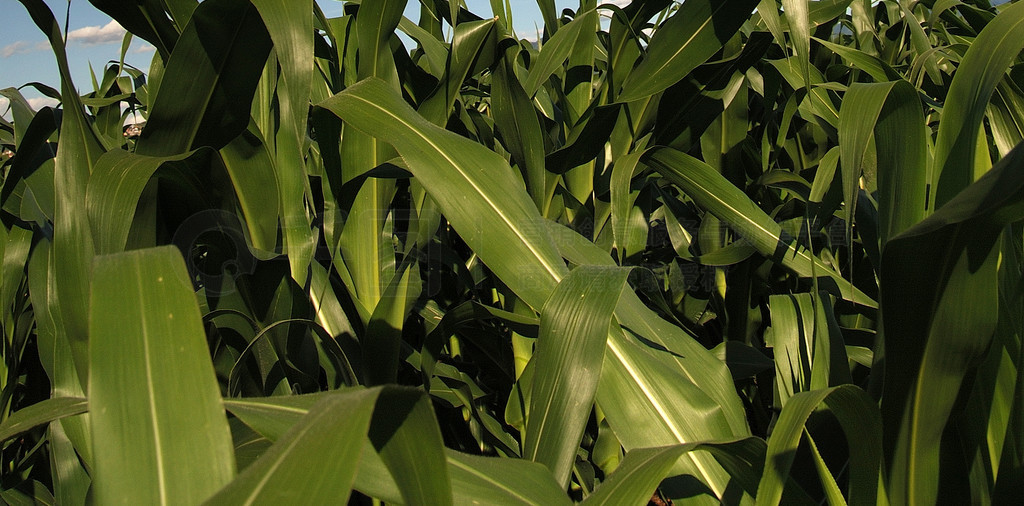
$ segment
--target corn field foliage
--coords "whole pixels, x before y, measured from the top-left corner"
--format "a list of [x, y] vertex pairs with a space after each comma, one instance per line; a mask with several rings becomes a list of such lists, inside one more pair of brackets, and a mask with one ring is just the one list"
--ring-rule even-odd
[[[71, 82], [61, 24], [42, 0], [19, 0], [52, 47], [61, 78], [58, 88], [29, 84], [61, 105], [33, 110], [17, 88], [6, 88], [11, 120], [0, 123], [0, 185], [1, 499], [10, 504], [382, 503], [407, 504], [664, 504], [668, 503], [851, 504], [1008, 503], [1024, 495], [1024, 109], [1024, 2], [993, 6], [986, 0], [656, 0], [556, 9], [553, 0], [538, 0], [544, 23], [537, 44], [510, 29], [515, 12], [500, 0], [487, 12], [469, 12], [460, 0], [422, 0], [409, 19], [406, 0], [346, 1], [343, 16], [328, 18], [312, 0], [90, 0], [129, 31], [157, 48], [146, 73], [115, 58], [86, 83]], [[144, 127], [122, 128], [131, 114], [145, 119]]]

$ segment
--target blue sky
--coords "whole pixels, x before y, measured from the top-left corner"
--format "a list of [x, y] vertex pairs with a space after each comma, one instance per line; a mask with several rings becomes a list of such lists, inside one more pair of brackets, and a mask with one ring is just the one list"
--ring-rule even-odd
[[[93, 90], [89, 66], [99, 75], [107, 62], [118, 58], [124, 32], [118, 24], [96, 9], [86, 0], [45, 0], [61, 24], [70, 5], [67, 49], [73, 81], [81, 93]], [[54, 57], [43, 35], [33, 23], [23, 6], [15, 0], [0, 0], [4, 14], [4, 28], [0, 33], [0, 88], [19, 87], [30, 82], [39, 82], [59, 89], [59, 77]], [[520, 37], [532, 38], [536, 33], [536, 26], [543, 26], [535, 0], [509, 0], [515, 30]], [[155, 49], [143, 40], [134, 38], [126, 56], [126, 62], [143, 70], [147, 70]], [[50, 99], [44, 97], [32, 87], [20, 90], [35, 108], [55, 103]], [[482, 16], [491, 15], [490, 0], [464, 0], [470, 11]], [[341, 15], [343, 2], [336, 0], [316, 0], [329, 18]], [[410, 0], [406, 15], [415, 21], [418, 17], [418, 1]], [[558, 8], [578, 6], [578, 1], [555, 0]], [[0, 97], [0, 114], [7, 110], [7, 99]]]

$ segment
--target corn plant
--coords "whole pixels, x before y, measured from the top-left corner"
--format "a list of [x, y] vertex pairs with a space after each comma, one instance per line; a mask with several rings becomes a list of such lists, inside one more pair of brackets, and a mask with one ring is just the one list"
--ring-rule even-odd
[[[808, 503], [904, 504], [1013, 502], [1024, 483], [1024, 151], [1023, 5], [920, 0], [648, 0], [557, 8], [552, 0], [538, 0], [544, 26], [535, 43], [514, 32], [510, 3], [492, 0], [490, 13], [471, 13], [460, 0], [420, 0], [418, 20], [406, 18], [406, 0], [345, 1], [342, 16], [326, 17], [314, 0], [90, 0], [128, 30], [120, 58], [107, 64], [84, 95], [71, 79], [60, 26], [43, 0], [19, 0], [51, 44], [61, 78], [58, 89], [32, 84], [61, 104], [33, 111], [19, 89], [7, 88], [11, 119], [0, 123], [3, 369], [0, 373], [0, 498], [9, 503], [270, 503], [523, 504]], [[157, 48], [147, 72], [122, 63], [132, 36]]]

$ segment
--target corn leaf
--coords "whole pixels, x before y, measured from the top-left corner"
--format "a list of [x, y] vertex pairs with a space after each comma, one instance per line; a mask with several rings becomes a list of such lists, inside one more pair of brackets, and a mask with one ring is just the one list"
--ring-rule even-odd
[[94, 491], [96, 501], [164, 504], [201, 501], [227, 483], [234, 476], [234, 454], [198, 310], [186, 270], [178, 250], [170, 246], [97, 257], [94, 265], [90, 312], [90, 364], [89, 401], [94, 452]]
[[538, 342], [533, 359], [536, 363], [523, 446], [523, 457], [547, 465], [563, 488], [567, 486], [579, 443], [589, 416], [600, 374], [612, 312], [618, 302], [629, 271], [614, 267], [584, 266], [574, 270], [562, 281], [542, 308]]

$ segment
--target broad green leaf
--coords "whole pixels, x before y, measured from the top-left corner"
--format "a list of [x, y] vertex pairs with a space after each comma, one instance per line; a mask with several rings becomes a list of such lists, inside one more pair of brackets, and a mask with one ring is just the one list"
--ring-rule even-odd
[[[669, 350], [670, 354], [658, 354], [667, 361], [667, 369], [683, 374], [686, 379], [719, 405], [727, 421], [729, 436], [721, 437], [745, 436], [750, 434], [743, 408], [733, 386], [728, 368], [699, 342], [696, 337], [662, 318], [646, 306], [634, 292], [624, 291], [615, 310], [616, 318], [621, 325], [659, 347]], [[561, 255], [573, 264], [615, 266], [614, 261], [608, 253], [575, 232], [559, 224], [548, 221], [547, 225]], [[626, 447], [648, 447], [653, 441], [643, 442], [647, 424], [664, 425], [660, 432], [670, 434], [680, 432], [679, 426], [693, 427], [694, 418], [672, 419], [664, 418], [663, 413], [651, 420], [643, 420], [643, 411], [615, 410], [632, 421], [616, 429], [622, 437], [623, 431], [636, 431], [635, 444]], [[711, 435], [723, 428], [712, 425], [701, 428], [709, 435], [700, 439], [712, 439]], [[641, 389], [643, 396], [653, 396], [659, 392]], [[668, 439], [663, 444], [687, 442]], [[605, 353], [606, 364], [603, 370], [607, 372], [609, 354]], [[637, 402], [637, 398], [629, 398], [629, 402]], [[618, 337], [616, 332], [611, 332], [612, 337]], [[658, 405], [656, 401], [650, 399], [651, 404]], [[611, 405], [620, 405], [615, 402], [605, 403]], [[619, 374], [631, 374], [629, 370]], [[658, 383], [667, 387], [670, 383]], [[603, 395], [599, 388], [598, 395]]]
[[79, 505], [84, 505], [92, 482], [89, 475], [65, 430], [61, 423], [51, 423], [46, 435], [50, 449], [51, 472], [55, 478], [53, 489], [56, 504]]
[[1015, 146], [1024, 139], [1024, 133], [1021, 129], [1024, 125], [1024, 94], [1017, 85], [1008, 80], [1002, 80], [997, 87], [992, 97], [992, 101], [987, 110], [987, 115], [992, 133], [993, 143], [996, 147], [1000, 156], [1004, 156]]
[[533, 359], [536, 363], [525, 433], [523, 437], [523, 457], [546, 465], [564, 489], [568, 484], [578, 448], [591, 410], [601, 371], [612, 312], [624, 287], [629, 270], [615, 267], [582, 266], [573, 270], [559, 284], [542, 308], [539, 336]]
[[[77, 374], [71, 347], [63, 330], [63, 322], [56, 297], [55, 284], [56, 270], [51, 267], [53, 259], [52, 246], [43, 240], [33, 249], [28, 266], [29, 292], [36, 318], [37, 348], [42, 366], [51, 382], [51, 398], [72, 397], [85, 397], [85, 391]], [[70, 453], [65, 452], [66, 446], [57, 443], [55, 450], [55, 459], [80, 459], [87, 467], [91, 466], [93, 454], [87, 413], [80, 416], [61, 419], [60, 424], [65, 436], [71, 441], [74, 447]]]
[[849, 468], [849, 489], [847, 498], [850, 504], [875, 504], [879, 467], [881, 460], [881, 421], [874, 401], [863, 391], [851, 384], [799, 393], [793, 396], [782, 410], [769, 439], [764, 471], [757, 492], [757, 504], [778, 504], [783, 496], [783, 489], [789, 477], [800, 440], [809, 416], [822, 405], [835, 416], [846, 435], [850, 453]]
[[[600, 28], [598, 17], [589, 15], [589, 11], [595, 8], [598, 2], [594, 0], [585, 0], [580, 3], [579, 11], [584, 13], [576, 17], [590, 18], [583, 22], [589, 23], [581, 28], [580, 35], [576, 38], [575, 46], [570, 52], [566, 68], [571, 70], [566, 75], [564, 86], [568, 106], [567, 124], [573, 124], [578, 123], [592, 103], [594, 92], [593, 86], [595, 57], [599, 51], [597, 39]], [[568, 181], [571, 189], [573, 183]], [[593, 166], [588, 169], [593, 172]]]
[[562, 69], [563, 64], [570, 56], [578, 38], [582, 37], [585, 30], [592, 30], [597, 18], [597, 10], [591, 10], [577, 16], [574, 20], [560, 29], [544, 44], [536, 61], [532, 66], [528, 77], [523, 87], [529, 97], [534, 97], [547, 80], [557, 71]]
[[316, 244], [316, 238], [310, 230], [310, 218], [307, 214], [305, 205], [308, 184], [303, 150], [306, 137], [313, 68], [313, 52], [312, 0], [305, 0], [301, 3], [291, 0], [253, 0], [254, 4], [268, 31], [281, 72], [277, 83], [278, 121], [274, 132], [264, 132], [265, 137], [273, 139], [275, 166], [280, 206], [280, 220], [283, 227], [284, 246], [290, 263], [292, 277], [299, 285], [305, 285], [309, 266]]
[[[440, 206], [448, 220], [490, 269], [529, 305], [539, 309], [557, 282], [568, 272], [549, 239], [536, 208], [524, 191], [510, 191], [519, 186], [507, 163], [498, 155], [467, 139], [433, 125], [417, 114], [380, 80], [370, 79], [357, 84], [320, 104], [353, 126], [372, 133], [396, 148], [414, 174]], [[497, 241], [491, 237], [504, 237]]]
[[929, 39], [915, 13], [908, 7], [908, 3], [904, 2], [899, 4], [903, 12], [903, 19], [910, 32], [911, 43], [916, 54], [914, 63], [915, 67], [922, 64], [932, 83], [939, 85], [943, 84], [941, 75]]
[[549, 34], [556, 34], [561, 25], [557, 12], [554, 0], [537, 0], [537, 4], [540, 10], [541, 15], [544, 21], [544, 26]]
[[124, 250], [140, 198], [144, 189], [157, 170], [166, 164], [173, 165], [180, 162], [197, 164], [208, 154], [195, 151], [164, 157], [155, 157], [135, 154], [121, 150], [113, 150], [105, 153], [97, 161], [93, 175], [89, 181], [86, 206], [92, 228], [93, 240], [97, 254], [117, 253]]
[[[568, 503], [568, 498], [552, 478], [549, 470], [541, 465], [517, 459], [505, 459], [475, 456], [445, 449], [452, 485], [452, 492], [457, 503], [464, 504], [485, 497], [495, 500], [499, 497], [511, 504], [515, 503], [540, 505]], [[313, 394], [300, 396], [225, 400], [226, 407], [259, 432], [272, 440], [277, 440], [301, 419], [324, 394]], [[400, 502], [397, 486], [387, 468], [370, 446], [365, 446], [354, 486], [363, 492], [390, 502]], [[508, 480], [513, 474], [517, 480]]]
[[282, 93], [278, 95], [282, 101], [288, 102], [287, 110], [289, 114], [282, 118], [282, 126], [287, 129], [289, 135], [304, 137], [313, 67], [313, 29], [312, 0], [304, 0], [300, 3], [294, 0], [251, 0], [265, 24], [282, 70], [282, 78], [288, 82], [288, 94]]
[[361, 57], [358, 63], [359, 67], [358, 72], [361, 78], [376, 77], [397, 84], [397, 74], [388, 42], [402, 18], [402, 15], [408, 0], [382, 0], [371, 2], [361, 3], [357, 18], [357, 25], [356, 29]]
[[15, 224], [9, 231], [5, 229], [0, 232], [0, 258], [2, 258], [2, 270], [0, 270], [0, 307], [4, 307], [3, 316], [3, 325], [9, 328], [15, 325], [13, 319], [16, 315], [11, 313], [8, 308], [17, 307], [19, 300], [24, 297], [22, 287], [26, 273], [26, 268], [32, 243], [32, 232]]
[[320, 397], [318, 401], [254, 463], [207, 502], [213, 504], [241, 504], [295, 502], [322, 504], [347, 501], [359, 464], [365, 438], [380, 390], [364, 390], [360, 389], [328, 394]]
[[700, 442], [661, 447], [641, 448], [630, 450], [616, 469], [582, 504], [589, 505], [647, 504], [656, 488], [680, 456], [686, 453], [704, 451], [716, 456], [730, 472], [738, 486], [724, 502], [739, 503], [744, 492], [751, 497], [755, 494], [760, 470], [759, 464], [764, 459], [765, 443], [759, 438], [751, 437], [735, 441], [721, 442]]
[[801, 68], [807, 90], [810, 91], [811, 84], [809, 76], [810, 56], [810, 29], [808, 15], [809, 2], [805, 0], [781, 0], [782, 7], [790, 30], [790, 44], [793, 48], [794, 54]]
[[17, 88], [9, 88], [0, 89], [0, 94], [8, 99], [7, 105], [10, 109], [10, 114], [14, 124], [14, 144], [20, 147], [23, 146], [27, 130], [34, 118], [35, 112], [31, 106]]
[[512, 160], [523, 173], [529, 193], [541, 214], [546, 215], [550, 197], [549, 190], [554, 191], [553, 176], [546, 171], [543, 131], [532, 102], [524, 91], [514, 73], [512, 52], [518, 52], [518, 45], [497, 65], [492, 76], [491, 100], [496, 133], [500, 136], [503, 145], [512, 156]]
[[441, 432], [432, 408], [430, 399], [421, 390], [394, 387], [385, 391], [375, 409], [369, 432], [370, 440], [396, 481], [406, 504], [424, 504], [444, 506], [452, 503], [452, 486], [445, 456]]
[[[882, 245], [891, 237], [926, 217], [928, 161], [924, 119], [916, 92], [910, 84], [902, 81], [872, 84], [856, 83], [846, 92], [840, 113], [839, 132], [842, 166], [844, 200], [849, 203], [845, 209], [845, 223], [852, 224], [856, 206], [856, 198], [865, 158], [871, 158], [867, 151], [874, 144], [877, 154], [877, 175], [879, 190], [879, 208]], [[863, 177], [874, 178], [870, 173]], [[869, 142], [873, 136], [876, 142]]]
[[613, 235], [620, 264], [632, 254], [638, 253], [629, 249], [627, 240], [630, 222], [629, 218], [638, 193], [630, 188], [633, 177], [638, 168], [641, 153], [633, 152], [618, 159], [612, 167], [610, 190], [611, 198], [611, 220]]
[[457, 504], [469, 504], [483, 500], [498, 504], [518, 504], [543, 506], [572, 504], [566, 494], [552, 478], [550, 471], [542, 465], [520, 459], [476, 456], [451, 450], [446, 450], [448, 464], [451, 475], [454, 499]]
[[678, 445], [665, 447], [639, 448], [627, 451], [622, 461], [615, 470], [582, 504], [587, 505], [624, 505], [628, 504], [641, 505], [647, 504], [658, 485], [672, 467], [676, 460], [687, 450], [686, 445]]
[[397, 382], [402, 340], [402, 330], [407, 316], [420, 291], [419, 287], [420, 277], [418, 265], [414, 263], [401, 266], [384, 292], [367, 324], [366, 332], [361, 339], [363, 357], [365, 385], [377, 385]]
[[204, 145], [219, 149], [244, 130], [249, 123], [251, 102], [257, 83], [272, 45], [269, 35], [255, 7], [247, 0], [222, 0], [215, 2], [204, 2], [197, 7], [168, 59], [146, 125], [136, 147], [136, 153], [151, 156], [173, 156]]
[[[230, 142], [220, 150], [220, 162], [231, 181], [238, 204], [245, 218], [245, 222], [253, 247], [264, 252], [272, 252], [276, 251], [280, 207], [279, 194], [276, 187], [278, 183], [273, 163], [263, 141], [251, 130], [247, 130]], [[217, 165], [216, 158], [212, 164]]]
[[429, 64], [432, 75], [437, 76], [443, 76], [448, 56], [448, 48], [431, 33], [410, 21], [408, 18], [403, 17], [397, 28], [416, 41], [424, 52]]
[[318, 392], [309, 394], [267, 397], [223, 399], [223, 403], [226, 409], [239, 418], [248, 426], [271, 441], [277, 441], [315, 405], [326, 394]]
[[44, 400], [14, 412], [0, 424], [0, 443], [41, 425], [66, 417], [85, 413], [88, 408], [86, 398], [56, 397]]
[[877, 154], [877, 171], [879, 226], [879, 238], [883, 246], [890, 239], [926, 217], [928, 192], [927, 181], [929, 165], [928, 154], [928, 140], [924, 116], [915, 90], [904, 81], [897, 81], [890, 91], [875, 127], [875, 142]]
[[54, 297], [62, 314], [63, 325], [56, 328], [70, 344], [75, 365], [80, 379], [84, 383], [88, 375], [88, 330], [89, 268], [94, 253], [88, 218], [85, 213], [86, 187], [93, 166], [104, 150], [85, 115], [68, 67], [64, 38], [53, 14], [42, 0], [21, 0], [37, 26], [47, 37], [56, 57], [61, 79], [61, 93], [64, 111], [61, 122], [60, 149], [55, 159], [54, 175], [55, 208], [52, 268], [56, 271]]
[[645, 58], [629, 75], [616, 99], [621, 102], [630, 102], [661, 92], [682, 79], [693, 70], [715, 54], [735, 33], [753, 11], [758, 2], [754, 0], [691, 0], [683, 3], [670, 18], [657, 28], [648, 46]]
[[105, 503], [176, 503], [201, 501], [230, 481], [235, 469], [233, 448], [196, 301], [179, 250], [168, 246], [97, 257], [94, 263], [90, 313], [90, 356], [89, 403], [95, 459], [93, 471], [95, 500]]
[[933, 502], [940, 494], [940, 442], [955, 405], [956, 393], [988, 347], [997, 324], [999, 249], [994, 247], [1004, 226], [1024, 218], [1024, 152], [1019, 145], [989, 171], [928, 218], [889, 240], [882, 254], [881, 269], [885, 364], [885, 380], [881, 404], [885, 428], [890, 497], [897, 502]]
[[939, 209], [981, 175], [975, 164], [978, 134], [985, 111], [995, 87], [1004, 77], [1007, 69], [1024, 47], [1024, 4], [1014, 4], [1004, 10], [984, 28], [971, 45], [957, 69], [946, 96], [935, 144], [933, 173], [930, 180], [934, 197], [929, 204], [931, 209]]
[[877, 303], [804, 248], [799, 248], [793, 240], [783, 235], [782, 227], [773, 220], [742, 192], [711, 167], [694, 158], [670, 148], [658, 147], [647, 151], [641, 159], [677, 185], [691, 198], [708, 211], [727, 223], [734, 231], [753, 245], [762, 255], [785, 266], [800, 276], [810, 277], [815, 274], [828, 280], [844, 299], [870, 307], [876, 307]]
[[[402, 502], [410, 504], [444, 504], [450, 502], [452, 493], [448, 467], [445, 463], [441, 436], [427, 397], [421, 391], [385, 385], [379, 396], [369, 428], [369, 438], [354, 484], [356, 489], [392, 502]], [[225, 406], [248, 425], [269, 439], [277, 440], [306, 414], [317, 401], [328, 393], [297, 396], [225, 400]], [[391, 476], [404, 477], [396, 481]]]
[[837, 146], [830, 149], [822, 158], [819, 162], [808, 198], [808, 202], [821, 203], [833, 181], [840, 157], [840, 148]]
[[452, 49], [448, 56], [445, 73], [435, 93], [426, 99], [418, 109], [419, 113], [439, 126], [444, 126], [466, 78], [477, 68], [486, 67], [493, 58], [495, 39], [495, 19], [489, 19], [480, 21], [459, 23], [453, 36]]
[[[341, 237], [341, 251], [352, 278], [355, 292], [361, 304], [372, 311], [393, 275], [394, 247], [384, 236], [388, 208], [395, 192], [394, 182], [373, 178], [363, 183], [353, 203]], [[406, 4], [406, 0], [384, 0], [361, 5], [356, 18], [355, 32], [358, 51], [356, 75], [359, 79], [374, 78], [383, 80], [387, 87], [397, 92], [401, 87], [389, 41], [402, 17], [402, 13]], [[341, 180], [332, 183], [337, 187], [365, 173], [394, 156], [394, 149], [361, 131], [345, 124], [342, 132], [341, 147]]]
[[[687, 376], [697, 370], [697, 365], [688, 364], [689, 370], [680, 368], [671, 362], [675, 354], [641, 346], [621, 332], [613, 332], [609, 339], [596, 399], [620, 441], [627, 451], [648, 446], [678, 444], [735, 437], [721, 406], [701, 388], [707, 388], [707, 378], [692, 379]], [[690, 485], [690, 493], [701, 494], [710, 491], [716, 500], [722, 498], [730, 480], [728, 473], [710, 455], [702, 453], [688, 453], [674, 465], [672, 475], [690, 475], [702, 485]]]
[[883, 83], [902, 79], [902, 76], [886, 63], [877, 57], [857, 49], [814, 37], [814, 41], [821, 44], [869, 75], [878, 83]]

